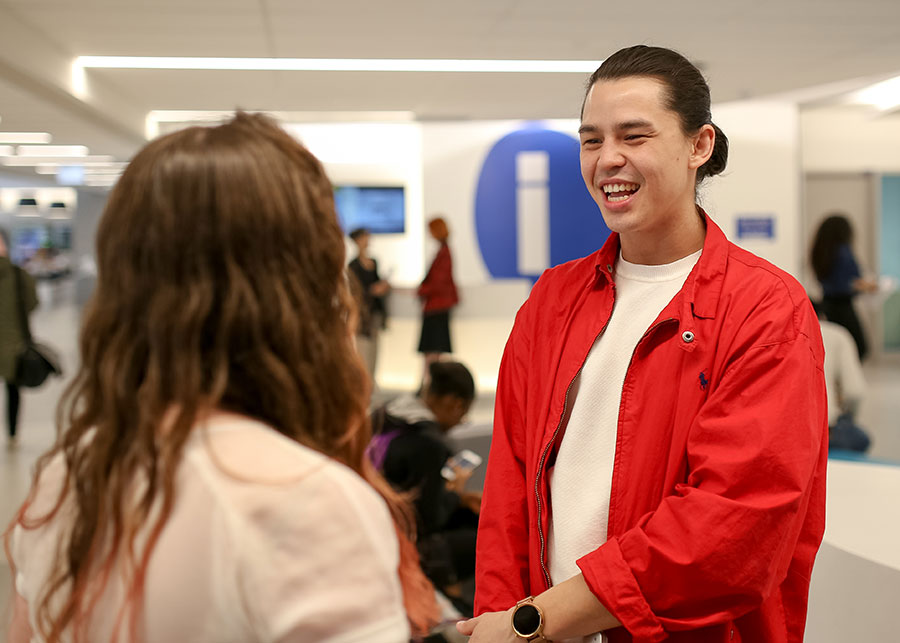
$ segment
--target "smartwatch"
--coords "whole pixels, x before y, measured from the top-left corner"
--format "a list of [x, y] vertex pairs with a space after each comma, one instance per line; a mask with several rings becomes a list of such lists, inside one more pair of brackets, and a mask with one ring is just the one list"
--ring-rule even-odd
[[533, 601], [533, 597], [530, 596], [517, 603], [511, 614], [511, 624], [514, 634], [521, 640], [530, 642], [537, 641], [543, 641], [544, 619], [543, 612]]

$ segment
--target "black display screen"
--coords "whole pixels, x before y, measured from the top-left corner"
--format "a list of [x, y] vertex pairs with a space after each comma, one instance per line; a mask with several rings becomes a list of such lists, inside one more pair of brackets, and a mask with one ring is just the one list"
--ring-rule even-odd
[[403, 187], [395, 186], [362, 186], [340, 185], [335, 187], [335, 203], [341, 225], [344, 231], [348, 233], [358, 228], [364, 228], [375, 234], [397, 234], [405, 232], [405, 192]]

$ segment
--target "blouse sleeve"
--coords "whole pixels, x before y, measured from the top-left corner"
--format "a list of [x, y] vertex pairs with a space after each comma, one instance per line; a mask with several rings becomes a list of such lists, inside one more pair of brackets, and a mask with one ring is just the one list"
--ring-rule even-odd
[[253, 619], [263, 630], [263, 639], [285, 643], [302, 641], [400, 643], [408, 640], [409, 633], [398, 575], [399, 554], [395, 530], [386, 506], [376, 492], [350, 470], [332, 463], [285, 489], [272, 490], [265, 502], [251, 514], [246, 542], [242, 543], [241, 587]]

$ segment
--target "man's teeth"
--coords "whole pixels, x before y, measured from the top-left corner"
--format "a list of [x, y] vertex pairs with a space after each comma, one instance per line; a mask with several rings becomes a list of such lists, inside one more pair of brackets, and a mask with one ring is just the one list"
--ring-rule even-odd
[[[627, 199], [635, 192], [639, 189], [639, 185], [630, 183], [621, 183], [617, 184], [607, 184], [601, 187], [607, 196], [607, 200], [611, 202], [619, 202]], [[624, 194], [620, 196], [612, 196], [619, 192], [629, 192], [629, 194]]]
[[609, 184], [602, 186], [603, 191], [608, 194], [617, 192], [626, 191], [635, 191], [640, 187], [636, 184], [628, 183], [620, 183], [618, 184]]

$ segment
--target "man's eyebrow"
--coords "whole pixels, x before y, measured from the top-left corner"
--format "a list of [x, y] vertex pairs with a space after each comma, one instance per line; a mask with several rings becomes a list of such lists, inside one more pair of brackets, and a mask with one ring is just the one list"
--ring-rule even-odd
[[652, 127], [652, 125], [649, 121], [638, 119], [623, 122], [616, 125], [616, 130], [627, 130]]
[[[640, 119], [636, 119], [634, 120], [625, 121], [615, 125], [614, 130], [621, 131], [645, 128], [653, 128], [652, 124], [648, 121]], [[584, 124], [579, 127], [578, 133], [580, 134], [597, 132], [599, 128], [595, 125], [588, 124]]]

